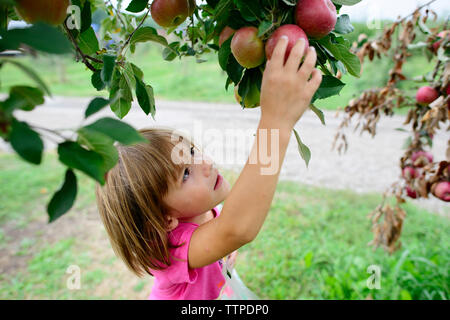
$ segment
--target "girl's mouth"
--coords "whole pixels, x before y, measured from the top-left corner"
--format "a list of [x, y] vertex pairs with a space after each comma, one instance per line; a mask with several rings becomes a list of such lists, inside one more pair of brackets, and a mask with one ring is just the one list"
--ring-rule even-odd
[[218, 172], [216, 183], [214, 187], [214, 191], [215, 190], [221, 185], [223, 178]]

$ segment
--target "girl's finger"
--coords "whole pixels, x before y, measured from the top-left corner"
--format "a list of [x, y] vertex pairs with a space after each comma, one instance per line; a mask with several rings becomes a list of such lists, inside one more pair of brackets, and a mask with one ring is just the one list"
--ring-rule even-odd
[[296, 72], [299, 68], [300, 63], [304, 54], [306, 44], [304, 39], [300, 38], [296, 43], [292, 49], [286, 62], [285, 67], [288, 70], [292, 70], [292, 72]]
[[312, 73], [316, 63], [317, 59], [317, 55], [314, 47], [309, 47], [309, 49], [306, 57], [304, 62], [298, 71], [298, 73], [302, 81], [307, 81]]
[[270, 66], [270, 68], [274, 68], [275, 69], [283, 67], [285, 54], [288, 43], [288, 37], [286, 36], [281, 36], [276, 45], [273, 51], [271, 58], [268, 62]]
[[322, 75], [321, 71], [316, 68], [314, 68], [311, 74], [311, 78], [307, 83], [307, 85], [312, 92], [313, 96], [315, 92], [316, 92], [320, 85], [322, 80]]

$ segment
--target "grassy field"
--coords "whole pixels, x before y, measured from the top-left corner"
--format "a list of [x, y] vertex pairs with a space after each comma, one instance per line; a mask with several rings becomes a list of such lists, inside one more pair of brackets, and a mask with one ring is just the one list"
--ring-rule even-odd
[[[403, 248], [391, 255], [380, 249], [374, 250], [366, 245], [372, 238], [367, 214], [374, 209], [382, 198], [379, 194], [356, 195], [350, 191], [336, 191], [308, 186], [292, 182], [280, 181], [267, 219], [260, 233], [254, 241], [239, 250], [236, 267], [243, 280], [259, 297], [267, 299], [450, 299], [448, 270], [450, 266], [450, 220], [418, 208], [409, 202], [403, 207], [407, 212], [402, 238]], [[45, 207], [52, 193], [61, 186], [64, 170], [53, 153], [46, 153], [43, 164], [38, 167], [23, 162], [15, 155], [0, 153], [0, 299], [143, 299], [148, 296], [152, 283], [152, 277], [136, 278], [114, 255], [96, 210], [92, 181], [82, 174], [77, 174], [80, 188], [75, 206], [68, 214], [48, 225]], [[367, 269], [371, 264], [381, 267], [380, 289], [369, 289], [365, 283], [370, 276]], [[68, 290], [67, 283], [72, 275], [67, 272], [70, 266], [77, 266], [81, 272], [81, 289]], [[237, 178], [237, 173], [227, 171], [223, 174], [233, 184]]]
[[[130, 56], [130, 60], [143, 70], [145, 75], [144, 80], [153, 86], [156, 98], [160, 99], [180, 101], [184, 100], [212, 102], [236, 103], [232, 86], [225, 92], [226, 74], [221, 70], [218, 61], [217, 55], [210, 53], [203, 57], [207, 62], [197, 63], [193, 57], [186, 57], [169, 62], [162, 59], [162, 47], [156, 44], [142, 44], [137, 47], [136, 54]], [[72, 57], [41, 56], [37, 58], [25, 58], [21, 60], [38, 72], [49, 86], [54, 95], [71, 96], [106, 96], [106, 91], [99, 92], [94, 89], [90, 82], [91, 72], [81, 63], [76, 63]], [[389, 58], [377, 59], [370, 64], [367, 59], [363, 69], [362, 77], [358, 79], [348, 75], [343, 76], [342, 81], [347, 84], [338, 96], [316, 102], [316, 106], [328, 110], [335, 110], [339, 107], [343, 107], [354, 97], [358, 97], [363, 90], [381, 86], [387, 82], [389, 69], [393, 66], [393, 60]], [[414, 57], [409, 59], [404, 68], [404, 74], [409, 78], [427, 73], [433, 69], [433, 65], [420, 53]], [[6, 92], [9, 86], [16, 84], [31, 83], [23, 74], [7, 64], [0, 75], [1, 87], [1, 92]], [[376, 35], [379, 30], [370, 30], [363, 24], [355, 24], [356, 31], [348, 36], [350, 41], [354, 41], [359, 33], [366, 33], [370, 37]], [[403, 89], [411, 90], [412, 95], [420, 84], [409, 82], [401, 85]], [[401, 114], [406, 114], [406, 109], [395, 111]]]

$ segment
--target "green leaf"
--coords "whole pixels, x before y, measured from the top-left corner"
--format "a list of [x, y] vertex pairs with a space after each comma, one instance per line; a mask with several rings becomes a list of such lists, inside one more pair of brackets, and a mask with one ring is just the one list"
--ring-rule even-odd
[[162, 53], [163, 59], [167, 61], [171, 61], [175, 59], [179, 54], [177, 50], [178, 47], [180, 43], [177, 41], [178, 42], [174, 42], [170, 43], [166, 48], [165, 47]]
[[214, 13], [214, 20], [217, 21], [223, 20], [226, 19], [230, 11], [233, 6], [233, 1], [231, 0], [220, 0], [220, 1], [215, 8]]
[[241, 66], [237, 61], [232, 54], [231, 54], [228, 59], [227, 67], [226, 70], [227, 74], [232, 80], [235, 84], [238, 84], [241, 80], [244, 71], [244, 67]]
[[156, 29], [152, 27], [148, 26], [144, 27], [142, 27], [137, 30], [136, 31], [133, 35], [130, 40], [130, 44], [133, 45], [139, 42], [144, 42], [151, 41], [159, 43], [164, 46], [168, 46], [168, 43], [165, 37], [158, 35]]
[[106, 86], [106, 84], [102, 81], [101, 76], [102, 70], [98, 70], [94, 72], [91, 77], [91, 83], [95, 89], [96, 87], [97, 91], [99, 91], [103, 90]]
[[21, 109], [27, 111], [34, 110], [35, 106], [43, 104], [45, 102], [43, 92], [39, 89], [33, 87], [25, 86], [14, 86], [10, 88], [10, 93], [9, 97], [5, 102], [5, 109], [9, 112], [16, 109]]
[[134, 128], [127, 124], [121, 121], [111, 118], [106, 117], [98, 120], [92, 124], [84, 127], [104, 134], [108, 136], [114, 140], [119, 142], [125, 145], [129, 145], [137, 143], [146, 142], [147, 140], [138, 133]]
[[103, 66], [100, 74], [102, 82], [108, 86], [109, 88], [116, 61], [116, 56], [114, 55], [110, 55], [106, 54], [104, 55], [103, 56]]
[[12, 147], [22, 158], [31, 163], [36, 164], [40, 164], [42, 159], [42, 154], [44, 146], [42, 141], [38, 133], [31, 129], [27, 123], [18, 121], [15, 119], [13, 119], [12, 124], [12, 130], [10, 134], [10, 142]]
[[261, 11], [262, 9], [258, 1], [238, 0], [234, 0], [234, 2], [239, 10], [242, 16], [246, 21], [251, 22], [256, 21], [261, 15]]
[[[126, 99], [118, 96], [110, 106], [112, 111], [121, 119], [123, 119], [128, 113], [131, 108], [131, 100]], [[120, 95], [123, 90], [121, 88], [118, 93]]]
[[362, 1], [363, 0], [332, 0], [333, 3], [340, 5], [352, 6]]
[[361, 66], [359, 58], [355, 55], [351, 53], [347, 47], [343, 44], [337, 43], [332, 43], [329, 35], [319, 40], [319, 43], [323, 45], [327, 50], [331, 52], [335, 58], [341, 61], [345, 66], [350, 74], [356, 77], [360, 77]]
[[49, 223], [54, 221], [70, 210], [74, 203], [76, 198], [77, 192], [77, 178], [72, 169], [67, 169], [65, 174], [65, 178], [63, 184], [59, 190], [54, 194], [47, 207], [47, 211], [49, 216]]
[[319, 109], [313, 105], [311, 103], [310, 108], [319, 118], [323, 125], [325, 125], [325, 121], [323, 111]]
[[103, 169], [103, 159], [101, 155], [94, 151], [87, 150], [79, 145], [78, 143], [70, 141], [66, 141], [58, 145], [59, 161], [71, 168], [74, 168], [80, 170], [96, 180], [103, 185], [105, 181], [104, 178], [104, 174], [106, 173]]
[[89, 1], [86, 1], [81, 12], [81, 26], [80, 33], [82, 33], [91, 27], [92, 21], [91, 5]]
[[241, 98], [241, 106], [244, 108], [252, 108], [256, 107], [260, 105], [260, 93], [262, 77], [260, 70], [257, 68], [252, 68], [250, 69], [245, 69], [244, 75], [239, 83], [238, 93]]
[[89, 104], [85, 112], [85, 118], [86, 118], [95, 113], [99, 111], [109, 104], [110, 101], [106, 99], [99, 97], [95, 98], [89, 103]]
[[143, 82], [136, 76], [135, 75], [136, 83], [136, 94], [138, 101], [139, 104], [144, 113], [148, 115], [151, 111], [152, 115], [152, 116], [154, 120], [155, 110], [155, 102], [154, 98], [153, 89], [150, 85], [147, 85]]
[[219, 50], [218, 55], [219, 64], [221, 68], [225, 71], [227, 70], [227, 66], [229, 57], [231, 53], [231, 45], [232, 37], [230, 37], [230, 38], [223, 42], [222, 45]]
[[134, 64], [132, 63], [129, 64], [131, 65], [134, 75], [137, 76], [140, 80], [144, 80], [143, 79], [144, 74], [142, 70]]
[[99, 52], [99, 45], [97, 37], [96, 37], [94, 29], [90, 26], [88, 29], [79, 35], [78, 40], [79, 44], [78, 42], [79, 47], [83, 53], [88, 55], [95, 54], [98, 50]]
[[103, 164], [102, 169], [105, 173], [116, 165], [118, 161], [118, 152], [114, 145], [114, 140], [102, 133], [86, 128], [81, 128], [77, 131], [78, 135], [78, 142], [83, 145], [101, 155], [103, 159]]
[[136, 82], [134, 72], [134, 70], [131, 64], [132, 63], [126, 62], [123, 69], [123, 77], [125, 80], [131, 92], [133, 90], [136, 88]]
[[21, 43], [25, 44], [37, 50], [54, 54], [64, 54], [72, 52], [72, 47], [69, 41], [63, 33], [56, 28], [50, 26], [44, 23], [39, 22], [34, 24], [30, 27], [26, 28], [18, 28], [0, 32], [1, 39], [0, 40], [0, 49], [1, 51], [9, 49], [14, 50], [18, 48]]
[[150, 0], [132, 0], [126, 9], [126, 11], [137, 13], [142, 11], [146, 8], [149, 1]]
[[298, 149], [301, 156], [304, 160], [306, 164], [307, 168], [309, 163], [311, 157], [311, 153], [309, 149], [306, 145], [303, 144], [299, 135], [295, 129], [293, 129], [298, 145]]
[[131, 107], [132, 93], [124, 77], [120, 72], [118, 68], [114, 68], [113, 77], [111, 82], [111, 86], [109, 100], [111, 101], [110, 105], [111, 109], [118, 117], [122, 119], [123, 117], [127, 115]]
[[257, 37], [261, 37], [271, 29], [272, 25], [273, 25], [271, 21], [264, 20], [259, 26], [258, 29], [258, 33]]
[[334, 30], [337, 33], [343, 34], [347, 34], [353, 32], [354, 30], [354, 28], [350, 22], [350, 18], [347, 14], [343, 14], [337, 18], [337, 21]]
[[327, 75], [323, 75], [322, 80], [320, 86], [313, 96], [312, 103], [317, 100], [319, 99], [323, 99], [336, 95], [338, 95], [342, 89], [345, 85], [346, 84], [342, 82], [337, 78], [333, 76]]
[[35, 73], [32, 69], [25, 65], [19, 62], [7, 59], [4, 59], [0, 61], [4, 63], [9, 63], [15, 66], [20, 69], [26, 74], [33, 80], [37, 83], [38, 87], [44, 91], [49, 96], [51, 96], [50, 90], [36, 72]]

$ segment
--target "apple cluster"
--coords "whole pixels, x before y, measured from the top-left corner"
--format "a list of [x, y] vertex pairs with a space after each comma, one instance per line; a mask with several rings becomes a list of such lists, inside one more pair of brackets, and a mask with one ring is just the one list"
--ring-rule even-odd
[[[402, 171], [402, 176], [405, 180], [409, 182], [417, 178], [423, 178], [425, 174], [421, 171], [423, 167], [433, 162], [433, 156], [431, 153], [421, 150], [413, 152], [411, 157], [412, 165], [404, 167]], [[450, 202], [450, 181], [439, 181], [431, 186], [431, 191], [434, 196], [446, 202]], [[411, 198], [416, 199], [418, 196], [417, 192], [408, 185], [407, 185], [405, 189], [407, 196]], [[448, 176], [450, 176], [450, 166], [448, 166]]]
[[[219, 36], [219, 47], [232, 36], [231, 45], [231, 52], [238, 63], [243, 67], [249, 69], [257, 67], [264, 63], [266, 59], [270, 59], [276, 44], [282, 36], [287, 36], [288, 40], [288, 44], [284, 59], [286, 62], [291, 50], [299, 39], [304, 39], [306, 44], [305, 49], [305, 54], [309, 46], [309, 38], [318, 39], [322, 38], [330, 33], [335, 27], [337, 20], [337, 13], [336, 8], [330, 0], [299, 0], [294, 11], [295, 24], [285, 24], [278, 27], [265, 42], [258, 36], [258, 28], [254, 26], [245, 26], [237, 30], [235, 30], [228, 26], [224, 27]], [[259, 105], [259, 90], [251, 90], [244, 100], [245, 107], [254, 107]], [[235, 86], [235, 96], [237, 101], [241, 103], [241, 98], [238, 93], [238, 86]]]

